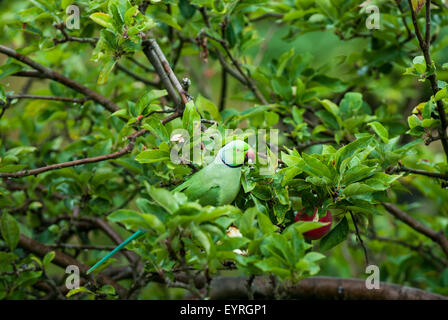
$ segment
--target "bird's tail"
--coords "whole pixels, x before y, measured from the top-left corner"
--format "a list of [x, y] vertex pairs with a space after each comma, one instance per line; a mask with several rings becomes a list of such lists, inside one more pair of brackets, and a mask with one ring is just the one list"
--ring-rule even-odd
[[141, 237], [144, 233], [145, 235], [145, 231], [139, 230], [138, 230], [128, 238], [115, 248], [112, 251], [99, 261], [87, 271], [87, 275], [93, 271], [101, 265], [116, 253], [132, 241]]

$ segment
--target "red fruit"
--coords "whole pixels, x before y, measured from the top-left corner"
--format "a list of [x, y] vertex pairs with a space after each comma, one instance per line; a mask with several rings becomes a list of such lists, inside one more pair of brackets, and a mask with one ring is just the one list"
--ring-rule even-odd
[[[328, 222], [330, 223], [324, 226], [304, 233], [305, 238], [311, 240], [316, 240], [321, 238], [330, 231], [332, 223], [332, 217], [331, 212], [327, 210], [327, 212], [325, 216], [321, 217], [319, 217], [318, 221], [321, 222]], [[312, 217], [307, 215], [303, 210], [303, 209], [296, 214], [295, 221], [317, 221], [316, 215], [319, 208], [315, 207], [314, 212]]]
[[143, 117], [143, 115], [139, 115], [137, 118], [138, 121], [142, 119]]

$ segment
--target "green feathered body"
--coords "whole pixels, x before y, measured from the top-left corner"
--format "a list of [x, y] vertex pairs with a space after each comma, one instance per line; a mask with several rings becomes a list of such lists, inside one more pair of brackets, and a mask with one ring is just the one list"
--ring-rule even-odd
[[175, 192], [179, 192], [181, 191], [192, 201], [198, 200], [201, 205], [206, 206], [206, 205], [219, 206], [229, 204], [235, 199], [240, 189], [241, 167], [231, 167], [227, 165], [218, 157], [214, 162], [204, 168], [195, 174], [188, 180], [173, 190]]

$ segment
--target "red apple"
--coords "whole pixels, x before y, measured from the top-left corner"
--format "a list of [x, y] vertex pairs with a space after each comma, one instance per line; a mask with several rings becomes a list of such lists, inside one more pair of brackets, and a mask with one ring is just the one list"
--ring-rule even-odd
[[321, 238], [330, 231], [332, 223], [332, 217], [331, 213], [327, 209], [327, 212], [325, 216], [321, 217], [316, 217], [318, 209], [317, 206], [314, 210], [313, 216], [309, 216], [305, 213], [303, 209], [296, 214], [295, 221], [307, 221], [324, 222], [328, 222], [330, 223], [322, 227], [315, 229], [309, 231], [304, 233], [305, 238], [311, 240], [316, 240]]

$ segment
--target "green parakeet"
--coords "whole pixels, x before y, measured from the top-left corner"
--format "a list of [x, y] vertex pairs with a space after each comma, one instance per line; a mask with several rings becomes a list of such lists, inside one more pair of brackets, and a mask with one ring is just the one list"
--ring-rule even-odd
[[[193, 175], [186, 181], [171, 191], [174, 192], [183, 192], [191, 202], [196, 200], [203, 206], [209, 205], [216, 206], [220, 206], [232, 203], [236, 197], [240, 189], [241, 168], [244, 162], [250, 159], [255, 162], [255, 154], [248, 144], [240, 140], [230, 142], [220, 149], [214, 161]], [[87, 271], [88, 274], [97, 268], [130, 242], [142, 236], [146, 232], [142, 230], [138, 230]]]

